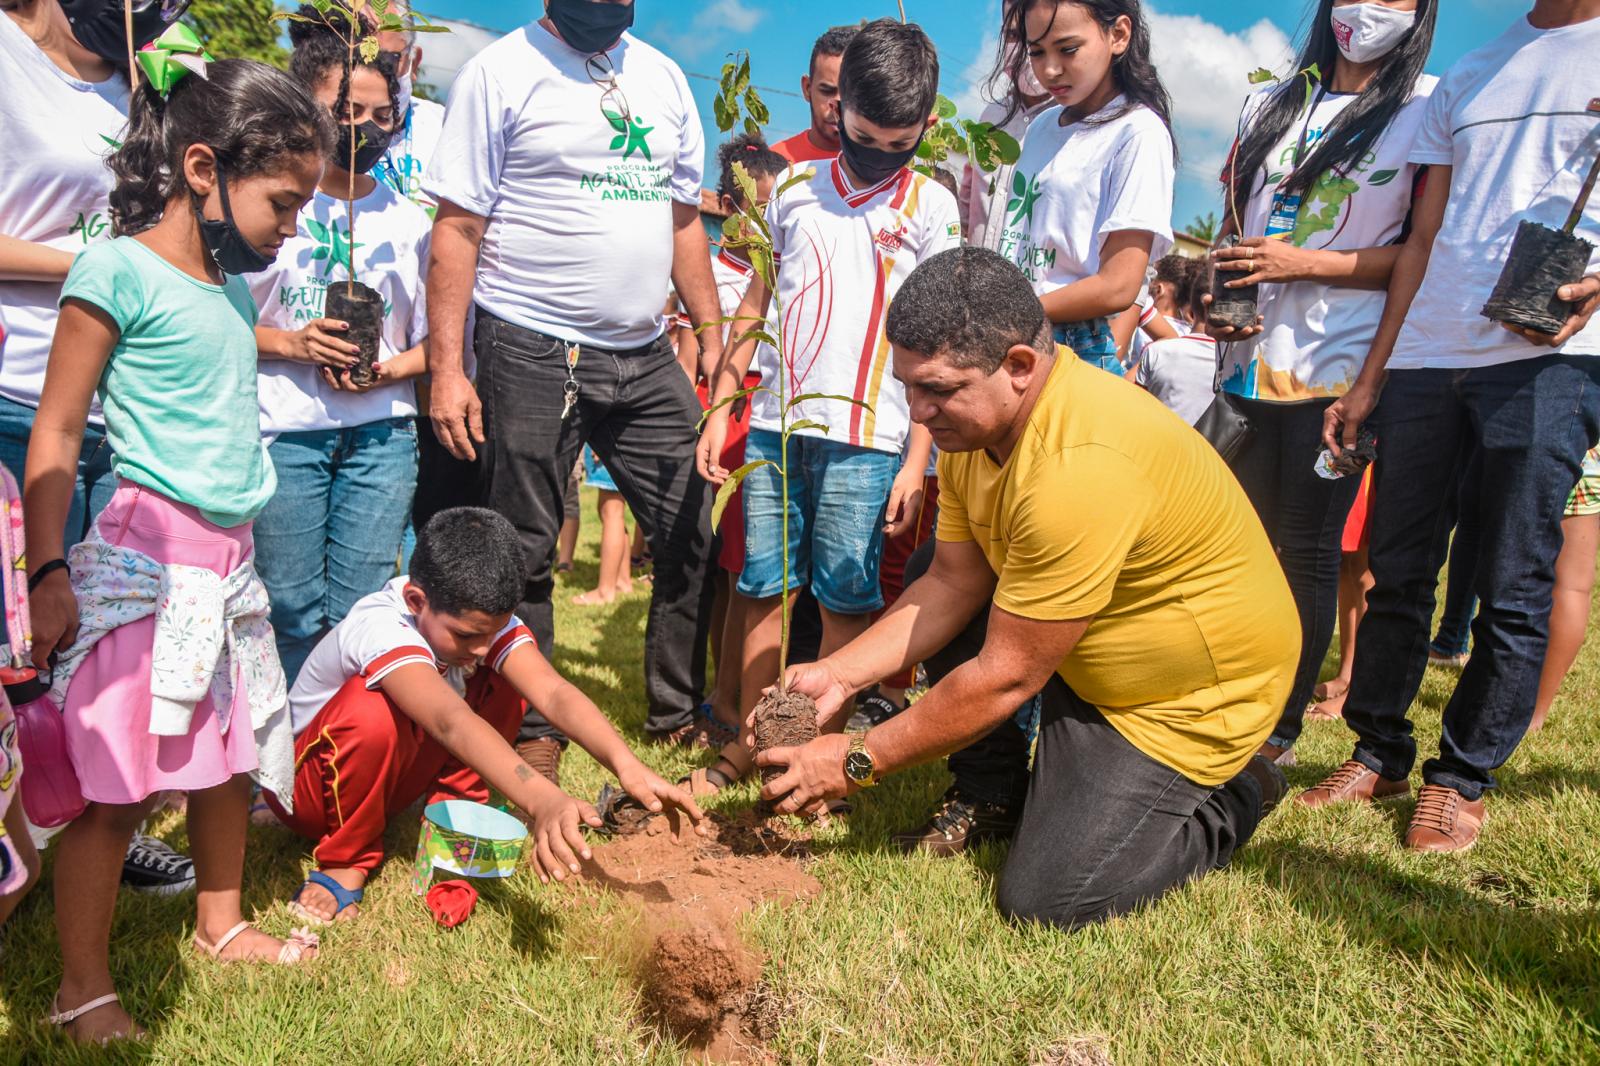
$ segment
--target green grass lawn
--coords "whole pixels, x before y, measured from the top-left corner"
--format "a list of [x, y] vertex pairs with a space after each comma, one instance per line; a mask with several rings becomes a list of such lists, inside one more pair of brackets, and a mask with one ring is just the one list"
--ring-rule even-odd
[[[1304, 811], [1291, 805], [1272, 817], [1231, 866], [1137, 914], [1075, 935], [1009, 928], [992, 910], [1000, 847], [958, 860], [900, 857], [886, 847], [887, 832], [920, 819], [948, 782], [939, 766], [894, 777], [862, 799], [851, 822], [819, 834], [811, 870], [824, 887], [813, 901], [751, 914], [744, 935], [767, 955], [765, 977], [786, 1009], [773, 1049], [779, 1062], [897, 1065], [942, 1063], [1533, 1062], [1600, 1062], [1600, 715], [1600, 646], [1582, 656], [1545, 731], [1526, 742], [1502, 772], [1480, 844], [1464, 856], [1409, 856], [1398, 844], [1410, 808]], [[371, 885], [360, 921], [325, 932], [323, 957], [302, 970], [214, 966], [188, 948], [193, 901], [122, 897], [113, 934], [112, 967], [128, 1008], [153, 1034], [148, 1044], [89, 1052], [72, 1048], [41, 1023], [59, 976], [48, 879], [0, 934], [0, 1061], [214, 1063], [679, 1063], [689, 1056], [637, 1022], [638, 999], [628, 971], [638, 952], [628, 905], [539, 884], [530, 871], [488, 889], [466, 926], [443, 932], [410, 890], [409, 861], [417, 824], [401, 818], [388, 835], [396, 856]], [[565, 596], [592, 583], [596, 522], [586, 493], [583, 560], [559, 597], [557, 664], [638, 741], [644, 710], [640, 669], [647, 586], [610, 609], [571, 609]], [[307, 849], [282, 831], [251, 829], [245, 911], [277, 934], [294, 924], [282, 903], [302, 879]], [[1351, 738], [1339, 722], [1311, 724], [1290, 781], [1304, 788], [1347, 757]], [[1433, 750], [1452, 675], [1430, 670], [1414, 713], [1423, 752]], [[606, 777], [586, 755], [572, 753], [563, 767], [570, 788], [592, 797]], [[643, 756], [664, 773], [679, 774], [697, 762], [691, 755], [646, 747]], [[168, 814], [155, 828], [176, 847], [186, 844], [182, 819]], [[755, 790], [746, 785], [718, 805], [748, 806]]]

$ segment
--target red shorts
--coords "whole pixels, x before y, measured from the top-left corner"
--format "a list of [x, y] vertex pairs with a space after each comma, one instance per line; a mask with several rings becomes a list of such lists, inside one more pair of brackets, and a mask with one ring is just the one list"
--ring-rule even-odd
[[[719, 528], [720, 544], [718, 563], [721, 568], [736, 575], [743, 571], [745, 555], [745, 529], [741, 490], [735, 491], [723, 515]], [[744, 464], [751, 405], [748, 399], [740, 405], [737, 419], [730, 416], [725, 444], [719, 461], [723, 468], [731, 471]], [[696, 387], [703, 408], [710, 406], [707, 385], [703, 382]], [[760, 384], [761, 378], [758, 373], [747, 373], [744, 379], [744, 388], [750, 388]]]

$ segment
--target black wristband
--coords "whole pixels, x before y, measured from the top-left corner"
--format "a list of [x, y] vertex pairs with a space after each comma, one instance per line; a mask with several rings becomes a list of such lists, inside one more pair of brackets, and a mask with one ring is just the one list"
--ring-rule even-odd
[[67, 562], [61, 558], [56, 558], [44, 564], [28, 578], [28, 589], [30, 593], [36, 590], [46, 577], [57, 570], [70, 571]]

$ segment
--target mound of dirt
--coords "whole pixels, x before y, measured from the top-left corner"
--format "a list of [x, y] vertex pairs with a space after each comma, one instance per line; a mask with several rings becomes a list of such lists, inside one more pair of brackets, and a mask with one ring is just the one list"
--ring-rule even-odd
[[[794, 692], [782, 692], [774, 690], [762, 698], [754, 707], [754, 733], [757, 753], [775, 748], [804, 745], [817, 737], [816, 721], [818, 710], [814, 701], [808, 696]], [[784, 773], [780, 767], [766, 767], [761, 770], [763, 783], [767, 783]]]
[[745, 815], [736, 820], [712, 813], [709, 836], [674, 843], [664, 819], [654, 817], [634, 833], [594, 848], [594, 858], [585, 865], [585, 874], [600, 885], [635, 900], [643, 913], [642, 932], [648, 943], [637, 975], [649, 1019], [675, 1038], [685, 1041], [712, 1062], [759, 1063], [771, 1061], [761, 1042], [774, 1036], [781, 1009], [770, 989], [761, 982], [762, 958], [744, 943], [736, 930], [739, 916], [765, 901], [786, 904], [815, 895], [821, 886], [799, 865], [805, 842], [788, 838]]

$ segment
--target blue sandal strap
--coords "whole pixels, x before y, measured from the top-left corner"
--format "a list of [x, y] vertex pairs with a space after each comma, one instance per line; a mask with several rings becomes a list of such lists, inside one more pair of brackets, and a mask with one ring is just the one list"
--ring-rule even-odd
[[296, 894], [295, 898], [297, 902], [306, 885], [315, 884], [327, 890], [336, 902], [335, 916], [350, 906], [361, 902], [364, 896], [364, 888], [348, 889], [330, 876], [319, 870], [313, 870], [308, 874], [306, 882]]

